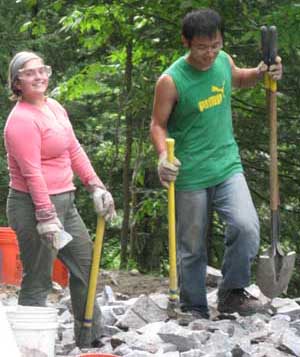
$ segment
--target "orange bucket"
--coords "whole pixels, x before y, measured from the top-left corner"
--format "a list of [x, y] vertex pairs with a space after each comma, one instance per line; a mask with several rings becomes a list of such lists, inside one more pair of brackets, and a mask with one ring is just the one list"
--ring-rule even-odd
[[69, 277], [68, 270], [64, 264], [58, 259], [55, 259], [53, 268], [52, 279], [54, 281], [61, 285], [62, 287], [66, 287], [68, 285]]
[[[0, 283], [6, 284], [10, 284], [19, 286], [21, 282], [22, 278], [22, 266], [17, 238], [14, 230], [9, 227], [0, 227]], [[61, 286], [66, 287], [68, 284], [68, 271], [64, 264], [57, 258], [54, 263], [53, 269], [52, 280], [58, 282]]]
[[104, 353], [85, 353], [82, 355], [77, 356], [80, 357], [120, 357], [116, 355], [109, 355], [106, 353], [102, 354]]
[[15, 285], [20, 285], [22, 278], [22, 265], [20, 260], [20, 256], [18, 244], [15, 233], [10, 227], [0, 227], [0, 283], [10, 284]]

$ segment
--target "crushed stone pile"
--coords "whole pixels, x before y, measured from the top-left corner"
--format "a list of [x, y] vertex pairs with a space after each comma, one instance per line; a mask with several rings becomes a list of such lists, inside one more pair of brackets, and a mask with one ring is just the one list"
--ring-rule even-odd
[[[53, 294], [50, 295], [48, 305], [57, 308], [58, 313], [59, 325], [56, 343], [56, 356], [79, 356], [83, 353], [104, 353], [127, 357], [198, 357], [202, 356], [211, 357], [265, 357], [300, 356], [300, 310], [299, 299], [277, 298], [271, 300], [264, 296], [256, 285], [252, 285], [246, 290], [266, 305], [265, 313], [258, 313], [247, 317], [243, 317], [237, 314], [227, 315], [219, 315], [216, 308], [217, 302], [217, 285], [221, 276], [219, 271], [212, 269], [209, 273], [208, 281], [210, 282], [208, 299], [211, 316], [210, 320], [201, 319], [192, 321], [186, 326], [181, 326], [178, 320], [169, 319], [167, 313], [168, 295], [164, 293], [145, 294], [132, 298], [114, 291], [110, 285], [105, 285], [103, 290], [97, 296], [97, 301], [101, 309], [103, 328], [102, 347], [81, 350], [75, 346], [70, 296], [68, 288], [63, 289], [56, 283], [53, 287]], [[4, 305], [12, 305], [17, 304], [17, 289], [8, 287], [6, 292], [0, 293], [0, 299]]]

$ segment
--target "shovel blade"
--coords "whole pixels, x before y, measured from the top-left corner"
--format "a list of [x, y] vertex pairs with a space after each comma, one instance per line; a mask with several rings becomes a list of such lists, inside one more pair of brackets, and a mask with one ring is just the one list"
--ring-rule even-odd
[[287, 253], [286, 255], [280, 254], [276, 251], [274, 256], [271, 248], [262, 253], [259, 257], [256, 275], [257, 284], [264, 295], [270, 298], [274, 298], [278, 296], [282, 293], [287, 291], [288, 285], [293, 272], [293, 270], [295, 263], [296, 253], [294, 252]]

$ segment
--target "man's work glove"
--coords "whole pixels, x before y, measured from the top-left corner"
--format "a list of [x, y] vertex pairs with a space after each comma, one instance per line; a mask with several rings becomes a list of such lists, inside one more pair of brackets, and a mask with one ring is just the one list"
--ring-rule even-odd
[[268, 72], [271, 78], [275, 81], [280, 80], [282, 77], [282, 68], [281, 59], [278, 55], [275, 60], [276, 63], [271, 65], [270, 64], [269, 70]]
[[260, 78], [263, 78], [264, 72], [265, 74], [268, 70], [268, 65], [266, 64], [262, 61], [261, 61], [256, 68]]
[[263, 74], [267, 72], [269, 72], [268, 73], [272, 79], [276, 81], [281, 79], [282, 75], [282, 68], [281, 59], [278, 55], [275, 60], [276, 63], [269, 66], [262, 61], [261, 61], [257, 67], [257, 70], [260, 76], [263, 77]]
[[54, 248], [58, 250], [60, 246], [60, 241], [59, 243], [61, 231], [63, 230], [63, 226], [58, 218], [54, 206], [50, 209], [44, 210], [36, 210], [36, 216], [38, 223], [36, 227], [38, 232], [42, 239], [43, 239]]
[[103, 216], [105, 220], [110, 220], [116, 217], [114, 202], [113, 198], [110, 192], [105, 189], [106, 188], [95, 187], [94, 192], [93, 190], [92, 195], [94, 203], [95, 210], [98, 215]]
[[168, 152], [164, 151], [159, 155], [158, 165], [157, 170], [158, 168], [158, 175], [161, 183], [164, 187], [168, 188], [170, 182], [175, 181], [177, 176], [179, 172], [179, 168], [181, 165], [180, 161], [176, 158], [174, 158], [174, 162], [170, 163], [167, 158], [167, 153]]

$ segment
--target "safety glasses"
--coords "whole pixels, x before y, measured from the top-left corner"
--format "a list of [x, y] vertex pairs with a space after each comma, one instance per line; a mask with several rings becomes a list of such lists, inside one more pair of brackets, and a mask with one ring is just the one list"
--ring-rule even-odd
[[52, 70], [51, 66], [47, 65], [42, 65], [42, 66], [31, 68], [27, 68], [19, 69], [18, 72], [18, 78], [21, 79], [29, 80], [39, 76], [40, 77], [45, 77], [49, 78], [52, 74]]

